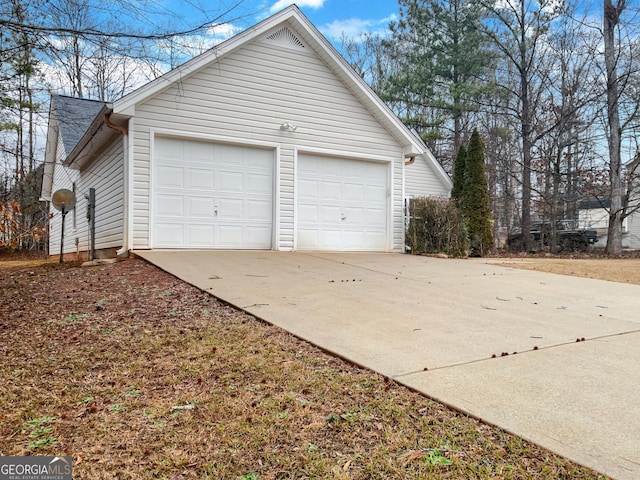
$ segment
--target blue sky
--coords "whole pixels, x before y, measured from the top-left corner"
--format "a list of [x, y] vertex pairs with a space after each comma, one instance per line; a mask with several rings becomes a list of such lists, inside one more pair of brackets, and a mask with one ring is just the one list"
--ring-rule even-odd
[[[356, 37], [365, 32], [382, 32], [387, 30], [389, 22], [397, 18], [399, 7], [397, 0], [299, 0], [295, 2], [287, 0], [244, 0], [241, 5], [234, 10], [230, 17], [242, 17], [231, 21], [234, 28], [243, 29], [251, 26], [272, 14], [295, 3], [323, 34], [331, 40], [339, 40], [343, 32], [350, 37]], [[233, 4], [233, 2], [220, 2], [218, 7]]]
[[[364, 32], [386, 30], [390, 21], [397, 16], [399, 7], [397, 0], [350, 0], [346, 1], [340, 0], [298, 0], [296, 3], [304, 13], [325, 35], [339, 39], [343, 31], [349, 36], [354, 37]], [[270, 4], [270, 11], [274, 12], [295, 2], [280, 0]]]

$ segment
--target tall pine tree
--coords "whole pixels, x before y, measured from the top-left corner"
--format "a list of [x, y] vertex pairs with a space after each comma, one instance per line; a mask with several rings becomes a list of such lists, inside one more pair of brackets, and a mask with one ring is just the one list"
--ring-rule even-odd
[[477, 130], [474, 129], [466, 150], [464, 176], [464, 184], [461, 203], [463, 216], [467, 225], [469, 234], [471, 256], [484, 256], [493, 249], [493, 221], [489, 198], [489, 194], [485, 170], [484, 144]]
[[481, 25], [485, 11], [478, 0], [400, 0], [400, 20], [391, 24], [392, 37], [385, 45], [393, 65], [390, 74], [380, 86], [380, 93], [404, 119], [408, 124], [415, 128], [433, 148], [433, 139], [449, 138], [452, 152], [464, 141], [469, 112], [477, 110], [479, 98], [487, 92], [486, 72], [492, 61], [492, 56], [487, 46], [487, 38], [483, 36]]
[[464, 193], [465, 171], [465, 167], [467, 151], [464, 145], [460, 145], [458, 149], [454, 164], [453, 179], [453, 184], [451, 193], [451, 197], [456, 207], [461, 208], [462, 206], [462, 201]]

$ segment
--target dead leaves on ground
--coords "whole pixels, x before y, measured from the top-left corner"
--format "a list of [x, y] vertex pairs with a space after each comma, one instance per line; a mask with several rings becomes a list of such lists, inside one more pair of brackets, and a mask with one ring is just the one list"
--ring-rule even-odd
[[[31, 266], [0, 271], [0, 384], [9, 386], [0, 398], [0, 453], [7, 455], [35, 454], [72, 455], [79, 479], [97, 480], [113, 474], [120, 478], [164, 478], [178, 480], [232, 478], [278, 479], [319, 477], [340, 479], [393, 478], [502, 478], [508, 465], [511, 478], [597, 478], [591, 472], [503, 432], [447, 409], [382, 377], [331, 356], [277, 328], [262, 323], [219, 302], [212, 297], [137, 259], [112, 265], [88, 268], [65, 265]], [[42, 429], [24, 426], [48, 418]], [[42, 446], [30, 449], [35, 431]]]

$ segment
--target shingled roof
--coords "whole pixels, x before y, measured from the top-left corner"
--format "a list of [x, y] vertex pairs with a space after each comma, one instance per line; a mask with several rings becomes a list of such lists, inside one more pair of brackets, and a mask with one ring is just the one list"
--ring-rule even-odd
[[95, 118], [106, 104], [104, 102], [77, 98], [59, 95], [52, 95], [52, 108], [55, 113], [58, 123], [60, 133], [65, 151], [68, 155], [73, 150], [92, 123]]

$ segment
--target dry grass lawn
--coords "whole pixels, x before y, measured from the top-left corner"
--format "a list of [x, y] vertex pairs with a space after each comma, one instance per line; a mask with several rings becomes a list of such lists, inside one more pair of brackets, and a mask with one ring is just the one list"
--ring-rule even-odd
[[369, 371], [337, 359], [275, 327], [264, 324], [140, 260], [135, 259], [108, 266], [82, 268], [73, 264], [12, 264], [0, 261], [0, 455], [71, 455], [74, 460], [74, 478], [82, 480], [115, 479], [239, 479], [244, 480], [333, 478], [338, 479], [587, 479], [606, 478], [523, 440], [460, 414]]
[[598, 279], [631, 284], [640, 284], [640, 259], [609, 259], [605, 258], [585, 259], [555, 258], [540, 258], [535, 257], [519, 259], [505, 259], [499, 262], [506, 266], [552, 273]]

